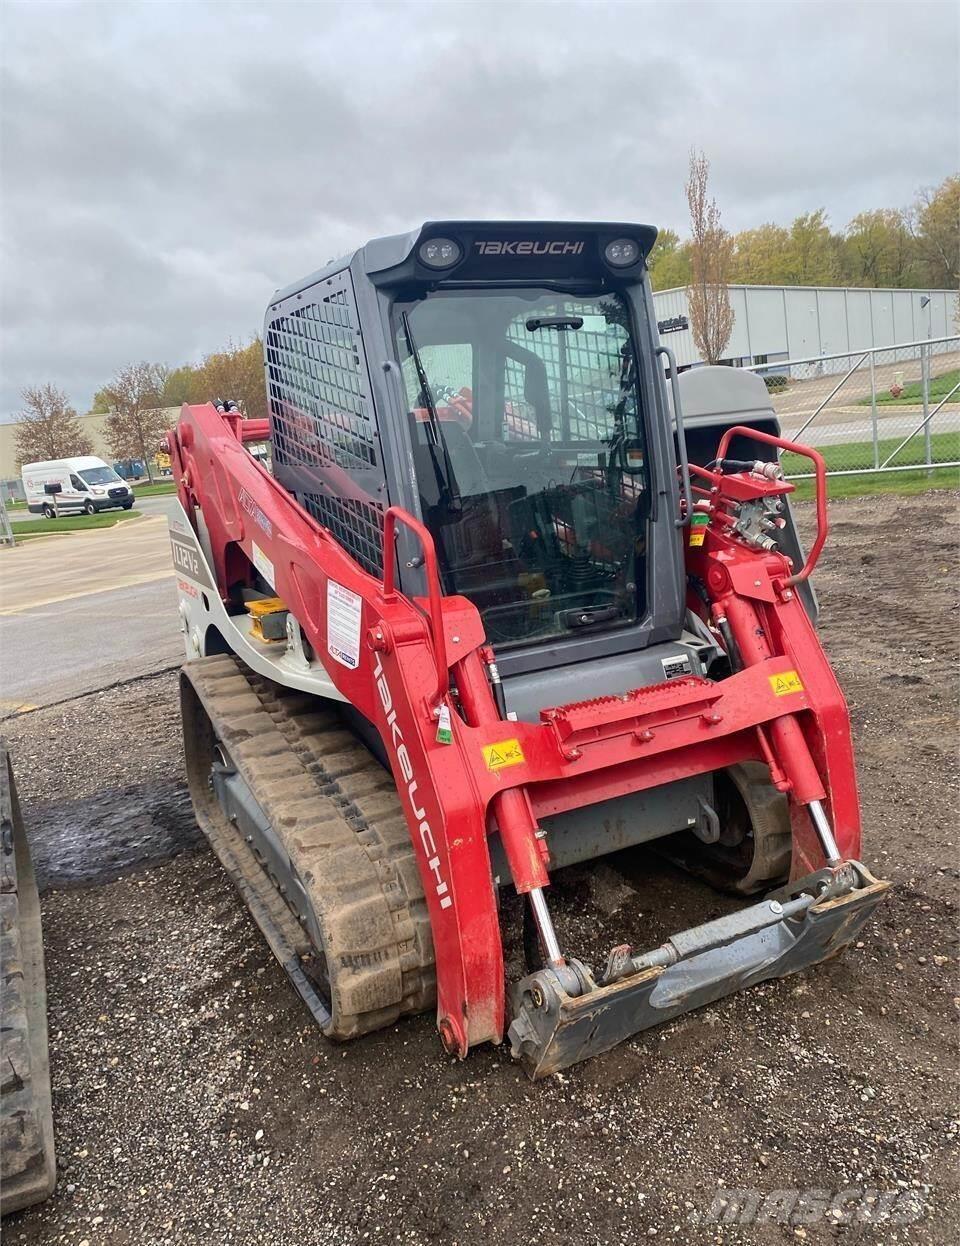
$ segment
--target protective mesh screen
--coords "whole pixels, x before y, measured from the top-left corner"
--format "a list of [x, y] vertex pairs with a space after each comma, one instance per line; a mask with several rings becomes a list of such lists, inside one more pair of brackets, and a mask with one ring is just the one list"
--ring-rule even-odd
[[[615, 422], [614, 409], [617, 402], [622, 361], [621, 349], [629, 334], [619, 323], [619, 309], [617, 303], [578, 303], [572, 299], [565, 299], [554, 308], [538, 308], [538, 313], [580, 315], [585, 319], [581, 329], [572, 333], [542, 332], [532, 336], [525, 326], [526, 315], [517, 318], [508, 328], [508, 338], [539, 356], [544, 363], [552, 408], [555, 414], [550, 436], [553, 441], [604, 440], [612, 434]], [[507, 358], [505, 377], [505, 398], [514, 412], [514, 428], [506, 429], [510, 440], [523, 440], [538, 437], [532, 410], [524, 395], [524, 368], [515, 360]]]
[[[267, 387], [271, 419], [274, 471], [278, 480], [296, 494], [302, 505], [372, 574], [382, 573], [383, 504], [357, 484], [357, 473], [379, 480], [379, 446], [349, 272], [343, 271], [304, 296], [312, 300], [287, 305], [268, 325], [266, 336]], [[303, 488], [304, 478], [315, 483], [315, 487]]]

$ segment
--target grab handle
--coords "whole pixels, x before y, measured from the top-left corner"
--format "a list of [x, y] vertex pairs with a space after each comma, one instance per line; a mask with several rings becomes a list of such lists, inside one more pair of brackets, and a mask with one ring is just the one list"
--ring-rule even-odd
[[731, 426], [723, 433], [717, 452], [717, 459], [724, 459], [734, 436], [743, 436], [807, 458], [813, 463], [816, 483], [816, 507], [817, 529], [816, 537], [802, 569], [784, 581], [784, 586], [792, 586], [807, 580], [817, 563], [829, 531], [827, 508], [826, 466], [823, 457], [815, 449], [745, 426]]
[[428, 593], [430, 632], [438, 673], [437, 697], [441, 701], [449, 692], [449, 678], [442, 608], [442, 598], [435, 542], [429, 530], [409, 512], [399, 506], [390, 506], [386, 512], [384, 522], [384, 553], [383, 598], [389, 602], [396, 599], [396, 556], [395, 541], [396, 523], [401, 523], [417, 537], [421, 546]]
[[685, 516], [675, 519], [675, 526], [681, 528], [691, 524], [693, 509], [692, 492], [679, 387], [676, 361], [672, 351], [663, 345], [657, 347], [655, 353], [664, 357], [668, 365], [668, 375], [670, 380], [676, 428], [678, 455], [680, 461], [681, 481], [685, 506]]

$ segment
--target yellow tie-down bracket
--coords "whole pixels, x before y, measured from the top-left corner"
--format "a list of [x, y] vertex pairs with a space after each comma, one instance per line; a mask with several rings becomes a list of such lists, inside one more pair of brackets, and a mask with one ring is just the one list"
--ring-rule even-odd
[[275, 597], [250, 600], [245, 603], [245, 607], [252, 620], [251, 636], [260, 642], [269, 643], [285, 640], [288, 610], [281, 599]]

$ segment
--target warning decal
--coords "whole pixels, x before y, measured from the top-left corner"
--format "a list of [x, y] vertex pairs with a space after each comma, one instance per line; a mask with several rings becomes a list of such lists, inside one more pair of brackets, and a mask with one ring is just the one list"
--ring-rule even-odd
[[689, 547], [698, 547], [703, 545], [707, 527], [709, 523], [709, 516], [703, 513], [698, 512], [691, 515], [691, 523], [689, 537]]
[[255, 542], [252, 542], [252, 560], [255, 567], [268, 583], [270, 587], [275, 589], [276, 585], [276, 578], [274, 565], [264, 552]]
[[768, 677], [774, 695], [781, 696], [804, 691], [804, 686], [796, 670], [792, 670]]
[[492, 744], [483, 746], [482, 750], [485, 761], [489, 770], [494, 771], [510, 766], [525, 763], [525, 757], [518, 739], [509, 739]]
[[327, 651], [336, 661], [348, 668], [355, 669], [359, 663], [362, 605], [362, 597], [331, 579], [327, 582]]

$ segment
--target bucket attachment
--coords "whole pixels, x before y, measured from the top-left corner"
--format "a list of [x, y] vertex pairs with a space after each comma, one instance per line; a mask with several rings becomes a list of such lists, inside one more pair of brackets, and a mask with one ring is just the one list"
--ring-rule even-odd
[[746, 987], [800, 970], [833, 956], [858, 935], [890, 886], [872, 876], [861, 863], [849, 861], [801, 879], [747, 908], [675, 935], [656, 950], [636, 957], [626, 945], [613, 949], [599, 979], [575, 959], [531, 974], [512, 987], [513, 1022], [508, 1030], [512, 1051], [532, 1078], [543, 1077], [606, 1051], [635, 1034]]

